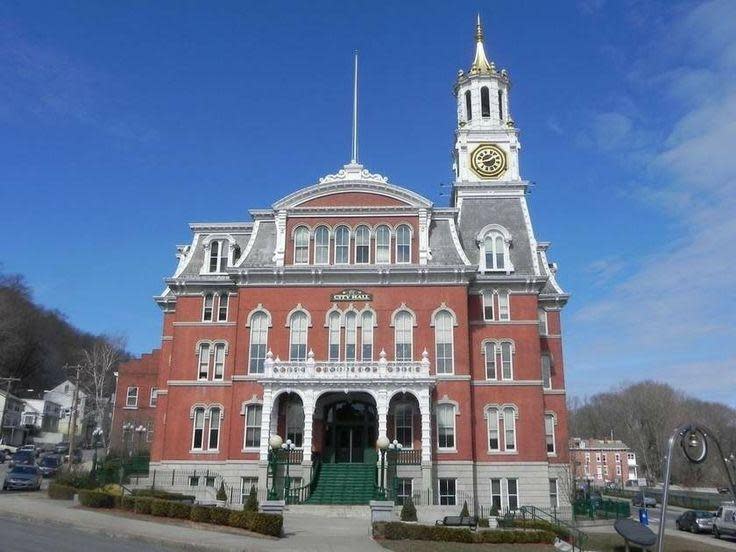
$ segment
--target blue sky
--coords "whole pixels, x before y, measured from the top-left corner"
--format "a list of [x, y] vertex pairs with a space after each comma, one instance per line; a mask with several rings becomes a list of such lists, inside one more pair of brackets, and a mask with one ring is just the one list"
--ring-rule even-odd
[[4, 2], [0, 7], [0, 257], [5, 272], [24, 273], [41, 303], [64, 312], [72, 323], [88, 331], [126, 334], [131, 352], [141, 353], [159, 344], [161, 315], [151, 299], [175, 268], [174, 245], [191, 240], [187, 222], [247, 220], [247, 209], [262, 207], [344, 165], [350, 153], [352, 51], [361, 50], [360, 158], [368, 168], [446, 205], [439, 184], [451, 182], [450, 153], [455, 112], [451, 88], [457, 70], [472, 61], [474, 13], [480, 11], [486, 26], [486, 52], [512, 76], [511, 111], [522, 132], [522, 175], [535, 183], [530, 200], [538, 239], [552, 241], [551, 258], [559, 263], [561, 284], [574, 295], [565, 313], [568, 392], [579, 397], [644, 378], [662, 379], [700, 397], [736, 404], [736, 277], [730, 262], [736, 251], [736, 25], [736, 2], [611, 1], [497, 2], [155, 2]]

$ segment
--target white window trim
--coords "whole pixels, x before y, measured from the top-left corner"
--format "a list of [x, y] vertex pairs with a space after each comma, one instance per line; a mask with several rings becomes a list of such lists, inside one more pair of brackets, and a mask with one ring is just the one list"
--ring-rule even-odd
[[[333, 264], [338, 265], [350, 265], [350, 246], [351, 242], [352, 234], [351, 228], [345, 225], [340, 225], [334, 228], [334, 236], [333, 259]], [[346, 247], [348, 253], [346, 262], [338, 262], [337, 258], [338, 246], [337, 238], [338, 234], [338, 230], [343, 228], [346, 230], [348, 239], [346, 245], [341, 247]]]
[[[364, 224], [359, 224], [355, 229], [353, 233], [354, 234], [353, 245], [353, 264], [358, 265], [368, 265], [372, 264], [371, 251], [371, 239], [372, 233], [370, 227]], [[358, 256], [357, 254], [359, 245], [358, 244], [358, 232], [362, 227], [367, 231], [368, 241], [367, 245], [363, 246], [362, 244], [360, 247], [367, 247], [368, 253], [368, 258], [367, 262], [358, 262]]]
[[[514, 365], [515, 349], [515, 345], [514, 341], [508, 339], [504, 339], [498, 342], [498, 357], [500, 360], [500, 379], [503, 381], [514, 381]], [[510, 345], [509, 363], [510, 365], [510, 375], [508, 378], [504, 376], [504, 370], [503, 349], [503, 345], [507, 343]]]
[[[496, 320], [495, 295], [497, 294], [496, 290], [491, 291], [489, 290], [485, 290], [481, 292], [482, 312], [483, 320], [487, 322]], [[490, 306], [492, 313], [491, 319], [486, 317], [486, 308]], [[490, 301], [490, 305], [488, 305], [488, 301]]]
[[[497, 314], [497, 320], [502, 322], [511, 321], [511, 294], [508, 290], [498, 291], [494, 291], [497, 298], [498, 305]], [[506, 303], [506, 314], [504, 317], [502, 314], [501, 301], [502, 296], [505, 297]]]
[[[409, 403], [398, 403], [396, 407], [408, 408], [410, 413], [410, 420], [411, 440], [409, 444], [401, 443], [403, 449], [413, 450], [414, 436], [414, 410], [413, 406]], [[398, 417], [395, 409], [394, 414], [394, 438], [398, 440]]]
[[[262, 402], [252, 401], [254, 402], [244, 403], [242, 410], [244, 418], [244, 424], [243, 445], [242, 452], [254, 452], [260, 450], [260, 443], [249, 447], [246, 442], [248, 429], [249, 429], [248, 422], [248, 409], [257, 407], [261, 409], [261, 421], [262, 423], [263, 410], [263, 406]], [[249, 427], [261, 429], [262, 425], [251, 426]], [[260, 440], [262, 440], [264, 436], [260, 435]]]
[[442, 408], [452, 408], [454, 415], [452, 416], [453, 424], [453, 447], [444, 447], [440, 446], [439, 431], [440, 427], [439, 425], [438, 416], [436, 416], [436, 434], [437, 452], [457, 452], [457, 444], [458, 439], [457, 434], [457, 421], [456, 419], [459, 414], [459, 409], [456, 403], [448, 401], [437, 402], [437, 409]]
[[[328, 361], [339, 361], [341, 357], [341, 345], [342, 347], [341, 338], [342, 314], [340, 310], [335, 307], [327, 313], [326, 327], [327, 325], [328, 346], [327, 355]], [[333, 334], [330, 322], [333, 317], [337, 319], [336, 343], [333, 343]], [[331, 358], [331, 348], [336, 345], [337, 347], [337, 358]]]
[[[559, 483], [557, 478], [549, 478], [550, 483], [554, 482], [555, 490], [554, 497], [555, 495], [555, 501], [554, 505], [550, 500], [550, 507], [556, 509], [560, 507], [559, 496]], [[550, 499], [552, 494], [550, 488]], [[517, 491], [518, 489], [518, 482], [517, 484]]]
[[517, 510], [521, 507], [522, 503], [521, 501], [520, 484], [520, 478], [516, 477], [511, 478], [504, 478], [502, 484], [502, 488], [505, 492], [505, 507], [508, 512], [510, 509], [510, 503], [509, 499], [510, 495], [508, 485], [509, 480], [516, 480], [516, 494]]
[[[310, 229], [306, 226], [301, 224], [294, 228], [292, 235], [293, 251], [292, 258], [293, 256], [293, 264], [301, 266], [305, 265], [309, 265], [309, 259], [311, 235]], [[297, 262], [297, 233], [303, 229], [307, 232], [307, 242], [305, 248], [307, 253], [306, 257], [306, 261], [302, 262]], [[303, 248], [300, 245], [299, 249]]]
[[441, 480], [448, 480], [454, 481], [454, 494], [452, 495], [454, 498], [454, 506], [457, 506], [458, 502], [457, 493], [458, 493], [457, 484], [457, 478], [451, 477], [438, 477], [437, 482], [438, 486], [437, 501], [439, 505], [441, 502], [441, 496], [451, 496], [449, 495], [441, 495]]
[[[552, 376], [552, 356], [543, 352], [540, 357], [540, 364], [542, 384], [544, 390], [549, 390], [553, 389]], [[544, 359], [548, 359], [549, 372], [549, 376], [548, 381], [549, 385], [545, 385], [545, 368]]]
[[[395, 232], [395, 240], [394, 256], [395, 264], [412, 264], [413, 248], [412, 246], [413, 242], [413, 227], [408, 224], [403, 223], [398, 225], [397, 226]], [[399, 248], [399, 241], [398, 237], [399, 233], [399, 229], [403, 227], [409, 228], [409, 261], [399, 261], [399, 256], [398, 252]]]
[[[489, 224], [478, 233], [476, 239], [479, 249], [479, 272], [485, 273], [488, 272], [505, 273], [509, 274], [515, 270], [511, 261], [510, 250], [512, 239], [511, 235], [507, 229], [497, 224]], [[503, 253], [505, 268], [486, 267], [486, 253], [485, 242], [489, 235], [499, 235], [502, 239], [504, 249]]]
[[[330, 264], [330, 252], [331, 246], [332, 233], [329, 227], [324, 225], [319, 225], [314, 229], [313, 260], [313, 264], [321, 266], [328, 265]], [[318, 256], [317, 257], [318, 242], [317, 237], [318, 231], [323, 228], [327, 231], [327, 258], [326, 262], [317, 262]]]
[[[388, 225], [382, 224], [377, 226], [374, 232], [375, 237], [374, 250], [374, 264], [381, 265], [390, 265], [392, 260], [391, 257], [391, 251], [392, 233], [391, 229]], [[379, 245], [378, 236], [380, 228], [384, 228], [388, 230], [388, 242], [387, 246], [388, 256], [388, 261], [378, 261], [378, 253]]]
[[442, 375], [451, 375], [455, 373], [454, 366], [455, 351], [454, 342], [454, 328], [457, 324], [457, 319], [453, 311], [447, 307], [441, 307], [433, 313], [430, 324], [435, 326], [435, 361], [436, 373], [439, 374], [441, 373], [437, 370], [439, 356], [438, 347], [439, 343], [438, 339], [438, 335], [440, 328], [436, 323], [437, 316], [443, 313], [447, 313], [450, 317], [450, 328], [449, 332], [452, 355], [450, 361], [450, 371], [445, 371], [441, 372]]
[[[213, 381], [222, 381], [225, 379], [226, 359], [228, 352], [228, 346], [227, 342], [222, 341], [218, 341], [213, 343], [211, 351], [212, 360], [211, 379]], [[216, 376], [217, 362], [217, 351], [221, 348], [222, 350], [222, 370], [220, 376]]]
[[[350, 309], [343, 314], [345, 332], [344, 330], [343, 357], [346, 362], [353, 362], [358, 361], [360, 357], [358, 349], [358, 335], [359, 319], [360, 313], [352, 309]], [[354, 321], [352, 326], [354, 354], [352, 360], [348, 360], [348, 330], [349, 332], [348, 323], [348, 315], [351, 314]], [[338, 344], [338, 351], [339, 349], [339, 342]]]
[[[538, 320], [539, 334], [542, 336], [549, 336], [549, 328], [548, 311], [541, 307], [538, 310]], [[542, 326], [544, 326], [544, 332], [542, 327]]]
[[[230, 297], [228, 292], [222, 292], [217, 294], [217, 305], [216, 316], [213, 316], [213, 321], [220, 322], [227, 322], [229, 318], [230, 304]], [[222, 299], [223, 296], [226, 297], [225, 310], [225, 316], [224, 320], [220, 319], [220, 315]], [[214, 305], [214, 298], [213, 300], [213, 307]]]
[[[504, 405], [501, 410], [504, 422], [503, 426], [504, 446], [503, 450], [507, 453], [518, 453], [518, 430], [516, 420], [518, 417], [518, 410], [514, 406]], [[512, 411], [513, 427], [513, 448], [509, 448], [509, 444], [507, 440], [507, 432], [508, 430], [506, 422], [506, 411], [510, 409]]]
[[[192, 430], [191, 447], [191, 451], [196, 452], [200, 452], [206, 450], [205, 445], [205, 439], [206, 433], [205, 431], [207, 423], [206, 416], [207, 409], [203, 406], [195, 406], [192, 410]], [[197, 427], [196, 425], [197, 421], [197, 413], [200, 409], [202, 412], [202, 441], [200, 447], [195, 447], [195, 438]]]
[[[202, 322], [214, 322], [215, 318], [215, 293], [206, 293], [203, 294], [201, 318]], [[207, 320], [205, 317], [207, 298], [212, 297], [211, 312], [211, 319]]]
[[[401, 309], [394, 313], [394, 317], [392, 317], [394, 322], [400, 313], [404, 312], [409, 315], [409, 334], [410, 338], [409, 342], [410, 350], [409, 361], [412, 361], [414, 357], [414, 350], [413, 346], [414, 342], [414, 334], [415, 318], [412, 312], [407, 309]], [[394, 359], [398, 362], [398, 347], [399, 343], [398, 336], [399, 328], [398, 324], [394, 324]]]
[[[222, 427], [223, 411], [219, 407], [213, 406], [208, 410], [208, 414], [206, 417], [207, 425], [207, 434], [206, 432], [207, 439], [206, 443], [207, 447], [206, 450], [209, 452], [219, 452], [219, 445], [221, 440], [222, 432]], [[217, 440], [216, 447], [212, 448], [210, 446], [210, 439], [213, 428], [212, 427], [212, 410], [219, 410], [217, 432]]]
[[551, 452], [547, 450], [547, 457], [553, 457], [557, 456], [556, 431], [557, 419], [555, 414], [550, 412], [545, 412], [544, 416], [545, 430], [545, 449], [546, 451], [547, 425], [547, 419], [550, 418], [553, 420], [551, 425], [552, 429], [552, 445], [553, 449]]
[[[487, 429], [487, 449], [489, 453], [496, 453], [503, 452], [501, 445], [501, 425], [500, 420], [501, 418], [499, 409], [494, 406], [485, 408], [487, 423], [486, 425]], [[491, 448], [490, 443], [491, 424], [492, 416], [495, 416], [498, 447], [496, 448]]]
[[[500, 352], [497, 341], [492, 340], [484, 340], [482, 344], [482, 354], [484, 357], [484, 363], [485, 381], [499, 381], [499, 365], [498, 360]], [[495, 373], [495, 377], [491, 378], [488, 377], [488, 354], [487, 347], [491, 346], [491, 353], [494, 363]]]
[[151, 387], [150, 390], [149, 403], [149, 407], [156, 407], [157, 403], [157, 388], [155, 387]]
[[[137, 386], [128, 386], [126, 392], [126, 399], [125, 408], [134, 409], [138, 409], [139, 387]], [[130, 404], [131, 390], [135, 390], [134, 399], [135, 399], [134, 404]]]
[[[265, 372], [265, 366], [263, 372], [255, 372], [251, 371], [251, 366], [253, 358], [252, 356], [253, 336], [253, 324], [252, 326], [253, 317], [257, 315], [262, 315], [266, 317], [265, 324], [265, 342], [264, 344], [267, 356], [268, 350], [269, 329], [271, 326], [271, 320], [270, 313], [264, 309], [260, 308], [252, 310], [249, 314], [247, 322], [247, 327], [249, 327], [248, 356], [248, 374], [261, 374]], [[255, 345], [261, 345], [260, 343]], [[264, 362], [266, 357], [264, 356]]]

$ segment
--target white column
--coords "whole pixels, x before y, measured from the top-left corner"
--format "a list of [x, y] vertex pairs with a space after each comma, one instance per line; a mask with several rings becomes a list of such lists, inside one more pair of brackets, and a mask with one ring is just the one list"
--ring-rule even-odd
[[421, 417], [421, 462], [423, 490], [432, 489], [432, 458], [431, 413], [431, 391], [427, 388], [423, 388], [417, 394]]
[[315, 394], [314, 389], [305, 389], [303, 401], [304, 421], [303, 446], [303, 460], [302, 465], [310, 466], [312, 462], [312, 445], [313, 418], [315, 403]]
[[273, 392], [270, 386], [268, 385], [264, 387], [263, 394], [262, 416], [261, 425], [261, 435], [259, 453], [259, 461], [263, 464], [267, 463], [268, 459], [268, 451], [269, 445], [268, 443], [271, 431], [271, 423], [273, 404]]
[[387, 436], [387, 426], [388, 402], [388, 391], [385, 389], [378, 391], [376, 409], [377, 407], [378, 425], [378, 437]]

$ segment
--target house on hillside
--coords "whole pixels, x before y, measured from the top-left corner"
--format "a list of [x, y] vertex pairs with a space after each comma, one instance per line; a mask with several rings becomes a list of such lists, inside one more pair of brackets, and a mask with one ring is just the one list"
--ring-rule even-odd
[[619, 440], [607, 439], [586, 439], [574, 437], [570, 441], [570, 457], [574, 472], [575, 479], [581, 481], [589, 480], [594, 484], [600, 486], [610, 483], [625, 485], [627, 481], [637, 481], [638, 473], [635, 453], [626, 444]]

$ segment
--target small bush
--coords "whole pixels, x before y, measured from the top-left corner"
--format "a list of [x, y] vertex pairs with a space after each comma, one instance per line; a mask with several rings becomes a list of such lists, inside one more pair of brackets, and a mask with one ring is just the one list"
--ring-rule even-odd
[[221, 525], [228, 525], [229, 517], [231, 512], [228, 508], [220, 507], [210, 507], [210, 523]]
[[131, 492], [135, 496], [156, 498], [158, 499], [194, 502], [195, 498], [193, 495], [187, 495], [179, 493], [173, 493], [162, 490], [154, 489], [136, 489]]
[[543, 531], [554, 533], [561, 539], [565, 540], [570, 536], [570, 532], [563, 527], [559, 527], [549, 522], [541, 520], [515, 520], [511, 523], [513, 527]]
[[134, 512], [142, 514], [151, 514], [152, 503], [154, 499], [146, 497], [135, 497]]
[[496, 504], [493, 504], [491, 507], [489, 514], [490, 517], [498, 517], [499, 515], [499, 510]]
[[131, 496], [122, 496], [120, 503], [120, 508], [125, 509], [123, 510], [133, 511], [135, 507], [135, 497]]
[[98, 486], [96, 481], [89, 471], [72, 468], [66, 468], [58, 471], [55, 480], [56, 483], [77, 489], [94, 489]]
[[244, 505], [243, 510], [249, 512], [257, 512], [259, 507], [258, 503], [257, 492], [255, 486], [251, 486], [251, 488], [247, 499]]
[[221, 484], [220, 487], [217, 492], [216, 497], [217, 501], [227, 501], [227, 493], [224, 484], [224, 480]]
[[238, 511], [234, 511], [229, 514], [228, 525], [258, 533], [273, 536], [280, 536], [283, 528], [283, 517], [279, 515], [267, 514], [255, 512]]
[[478, 527], [483, 528], [488, 528], [489, 526], [489, 519], [487, 518], [479, 518], [478, 521]]
[[168, 505], [168, 516], [172, 518], [183, 519], [189, 519], [191, 514], [192, 506], [186, 503], [179, 501], [167, 501]]
[[69, 486], [60, 484], [55, 482], [51, 482], [48, 488], [48, 494], [49, 498], [53, 499], [62, 500], [72, 500], [77, 492], [77, 489]]
[[211, 508], [200, 506], [191, 506], [190, 517], [191, 521], [197, 522], [201, 522], [206, 523], [210, 521], [210, 514]]
[[468, 508], [467, 502], [465, 499], [460, 515], [462, 517], [468, 517], [470, 516]]
[[401, 521], [406, 521], [417, 522], [417, 512], [412, 500], [412, 499], [407, 497], [404, 501], [401, 511], [400, 516]]
[[87, 490], [79, 490], [79, 502], [84, 506], [95, 508], [113, 508], [115, 505], [115, 496], [101, 491]]
[[150, 506], [150, 513], [155, 516], [164, 517], [168, 517], [169, 513], [169, 502], [164, 500], [156, 499], [152, 499]]

